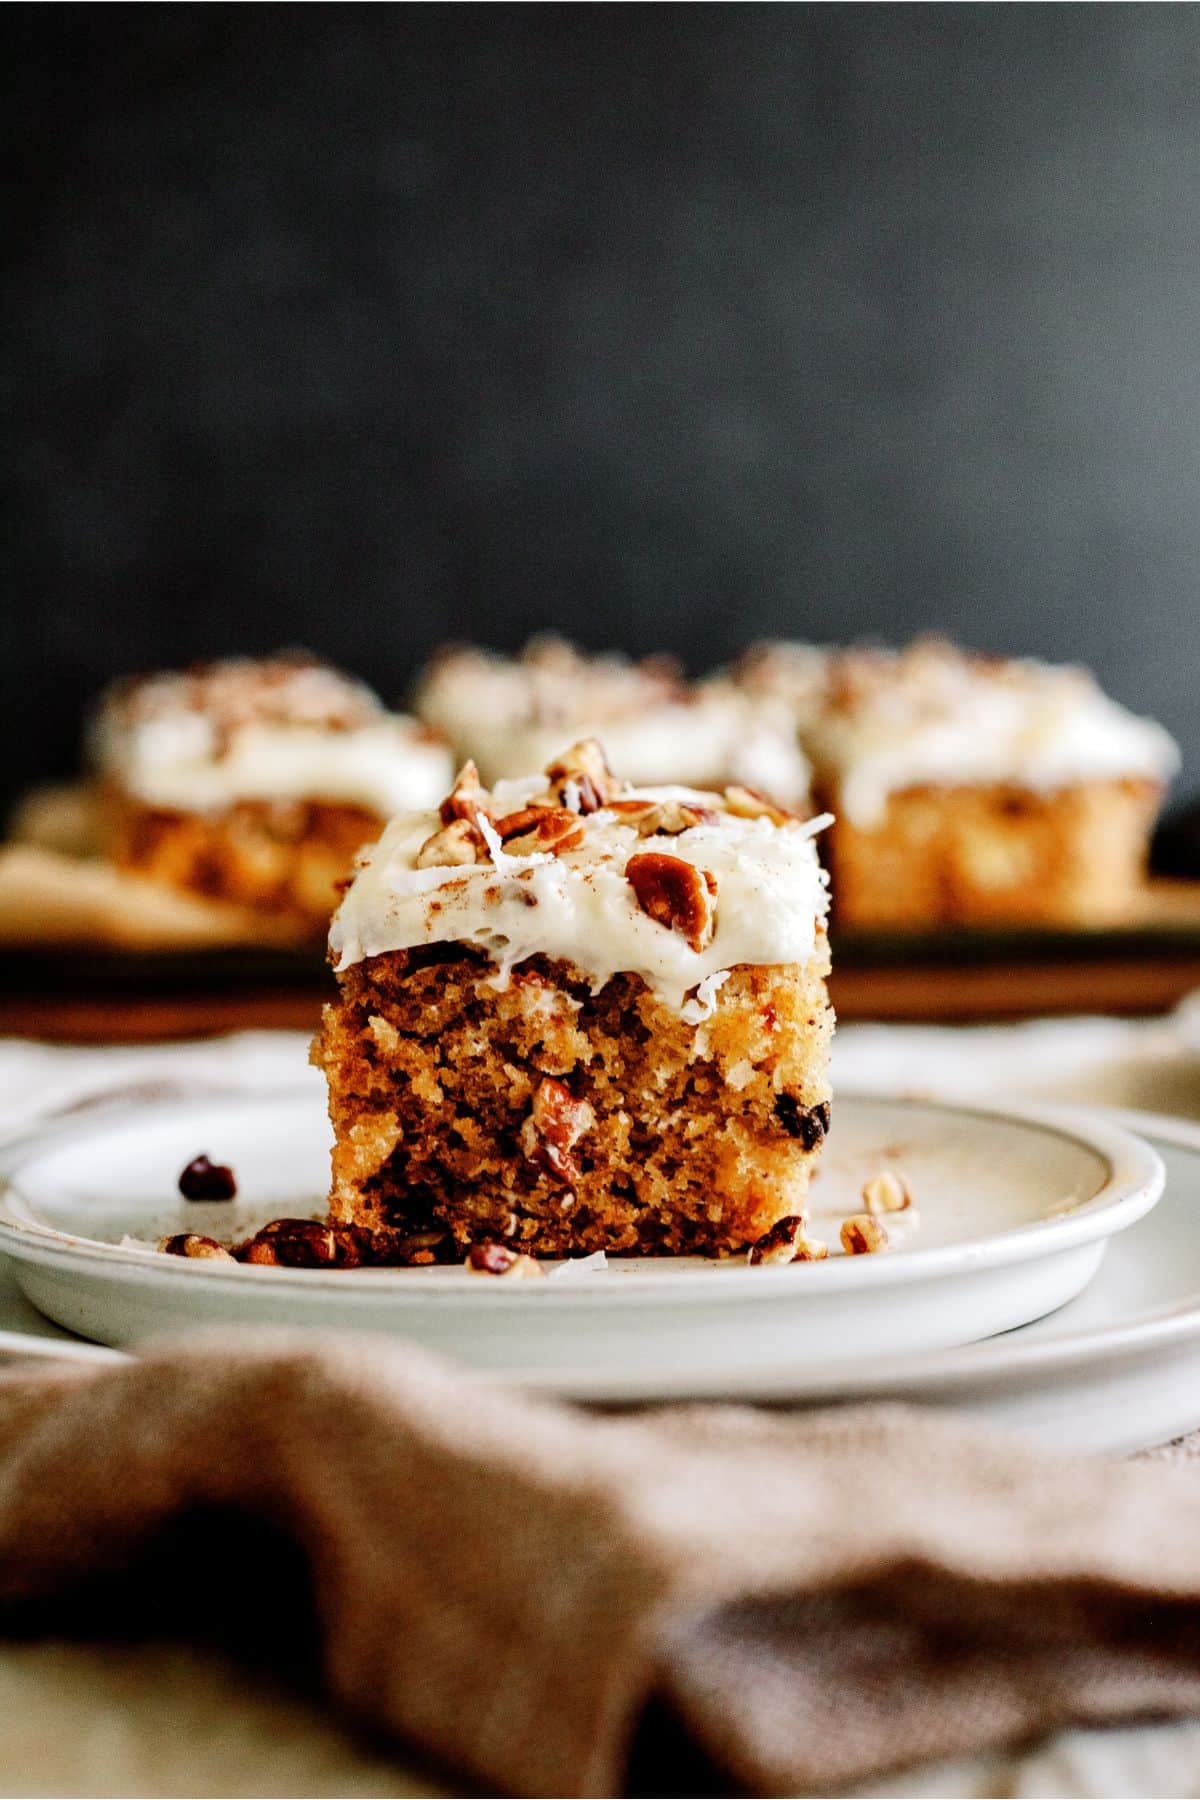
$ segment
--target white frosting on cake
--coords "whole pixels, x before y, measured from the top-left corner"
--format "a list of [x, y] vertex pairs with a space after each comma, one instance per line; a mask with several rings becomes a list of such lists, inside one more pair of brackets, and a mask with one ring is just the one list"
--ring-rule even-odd
[[486, 723], [475, 732], [479, 766], [490, 779], [511, 778], [531, 766], [543, 765], [569, 740], [581, 737], [600, 737], [617, 776], [652, 786], [673, 785], [692, 786], [719, 779], [754, 787], [788, 804], [808, 795], [809, 765], [792, 736], [755, 717], [752, 710], [728, 697], [705, 694], [688, 703], [663, 703], [639, 718], [612, 720], [576, 717], [563, 726], [524, 725], [507, 734]]
[[454, 776], [450, 750], [413, 719], [388, 713], [370, 689], [323, 665], [283, 657], [255, 662], [241, 659], [118, 685], [105, 697], [92, 732], [93, 759], [104, 777], [144, 805], [179, 811], [214, 812], [240, 801], [318, 801], [359, 806], [386, 818], [398, 810], [435, 804]]
[[967, 656], [945, 644], [918, 643], [903, 653], [854, 651], [841, 658], [825, 705], [809, 723], [807, 736], [814, 763], [831, 784], [838, 813], [863, 830], [882, 824], [890, 794], [924, 784], [947, 787], [1001, 783], [1049, 794], [1080, 783], [1135, 777], [1166, 783], [1179, 767], [1179, 751], [1168, 733], [1154, 721], [1137, 717], [1104, 694], [1087, 671], [1029, 661], [1003, 661]]
[[795, 640], [779, 640], [754, 644], [741, 657], [734, 668], [732, 678], [742, 692], [760, 702], [770, 703], [783, 710], [794, 726], [803, 728], [824, 702], [837, 653], [828, 646]]
[[807, 797], [810, 770], [789, 721], [776, 708], [762, 707], [730, 681], [713, 681], [689, 687], [659, 663], [639, 664], [615, 655], [586, 657], [558, 639], [535, 640], [519, 658], [509, 659], [478, 649], [455, 651], [438, 658], [420, 685], [415, 706], [419, 715], [449, 738], [461, 756], [474, 758], [485, 780], [515, 778], [544, 765], [568, 743], [591, 736], [602, 740], [611, 766], [618, 777], [651, 785], [738, 782], [764, 790], [788, 806]]
[[[479, 864], [418, 868], [417, 855], [441, 824], [435, 811], [394, 818], [376, 845], [361, 853], [357, 874], [333, 920], [329, 945], [339, 971], [374, 955], [440, 943], [463, 943], [484, 949], [497, 965], [496, 982], [503, 985], [514, 966], [536, 955], [571, 962], [589, 978], [595, 992], [620, 971], [639, 975], [660, 998], [694, 1023], [712, 1013], [723, 977], [735, 966], [803, 963], [813, 955], [827, 906], [826, 880], [812, 840], [828, 819], [776, 823], [767, 817], [748, 819], [726, 813], [676, 834], [644, 836], [607, 806], [581, 820], [585, 841], [561, 854], [509, 855], [485, 820], [489, 859]], [[697, 950], [681, 932], [643, 912], [625, 870], [631, 856], [658, 853], [692, 864], [715, 879], [712, 938]], [[498, 783], [489, 806], [493, 819], [516, 812], [546, 788], [545, 777]], [[717, 810], [725, 805], [718, 796], [676, 786], [623, 790], [621, 800], [680, 799]]]

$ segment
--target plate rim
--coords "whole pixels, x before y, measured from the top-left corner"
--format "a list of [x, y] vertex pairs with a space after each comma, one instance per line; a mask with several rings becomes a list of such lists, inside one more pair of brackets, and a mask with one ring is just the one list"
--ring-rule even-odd
[[[550, 1387], [542, 1372], [508, 1372], [500, 1377], [480, 1368], [465, 1371], [473, 1381], [551, 1393], [566, 1404], [646, 1405], [714, 1402], [775, 1405], [866, 1403], [878, 1395], [886, 1401], [889, 1391], [910, 1400], [964, 1404], [1032, 1382], [1033, 1393], [1056, 1374], [1093, 1366], [1100, 1372], [1114, 1363], [1125, 1368], [1164, 1349], [1178, 1353], [1200, 1337], [1200, 1292], [1189, 1298], [1137, 1316], [1113, 1329], [1093, 1325], [1050, 1341], [1022, 1342], [1021, 1332], [942, 1351], [920, 1353], [889, 1369], [876, 1368], [874, 1384], [868, 1389], [834, 1373], [829, 1387], [823, 1391], [766, 1393], [761, 1372], [740, 1383], [736, 1392], [703, 1391], [697, 1383], [684, 1392], [668, 1393], [660, 1380], [654, 1392], [634, 1393], [627, 1380], [621, 1384], [622, 1397], [585, 1391], [582, 1385]], [[1060, 1111], [1112, 1121], [1159, 1146], [1184, 1150], [1200, 1161], [1200, 1121], [1144, 1109], [1064, 1103]], [[8, 1330], [0, 1332], [0, 1354], [26, 1355], [28, 1346], [45, 1346], [45, 1355], [75, 1362], [120, 1361], [136, 1358], [138, 1350], [102, 1346], [83, 1339], [49, 1338]], [[925, 1094], [885, 1098], [930, 1098]]]
[[727, 1258], [716, 1289], [713, 1270], [635, 1270], [603, 1284], [551, 1280], [535, 1283], [486, 1282], [461, 1270], [438, 1271], [437, 1281], [421, 1280], [421, 1272], [398, 1269], [321, 1270], [214, 1265], [167, 1258], [152, 1249], [126, 1248], [11, 1215], [8, 1198], [20, 1168], [31, 1158], [154, 1109], [165, 1112], [223, 1101], [249, 1109], [271, 1103], [313, 1100], [311, 1087], [299, 1085], [270, 1091], [183, 1094], [159, 1101], [116, 1099], [112, 1107], [38, 1127], [0, 1146], [0, 1249], [17, 1262], [122, 1271], [132, 1280], [182, 1280], [203, 1284], [269, 1284], [272, 1292], [327, 1290], [404, 1296], [408, 1306], [444, 1306], [471, 1292], [474, 1305], [580, 1305], [582, 1298], [601, 1296], [604, 1307], [636, 1306], [655, 1293], [676, 1305], [703, 1304], [720, 1295], [791, 1296], [802, 1281], [820, 1293], [904, 1286], [961, 1272], [1008, 1267], [1109, 1238], [1146, 1216], [1162, 1195], [1166, 1169], [1154, 1148], [1106, 1110], [1020, 1104], [980, 1105], [932, 1095], [848, 1089], [842, 1099], [886, 1106], [909, 1105], [933, 1112], [1040, 1130], [1086, 1149], [1107, 1165], [1108, 1174], [1099, 1192], [1070, 1210], [977, 1240], [908, 1251], [896, 1258], [837, 1257], [805, 1265], [729, 1268]]
[[[638, 1380], [625, 1379], [621, 1385], [627, 1398], [613, 1404], [673, 1404], [740, 1400], [747, 1404], [864, 1403], [891, 1395], [910, 1397], [927, 1386], [931, 1399], [1021, 1383], [1024, 1378], [1127, 1362], [1200, 1339], [1200, 1289], [1188, 1298], [1147, 1312], [1117, 1327], [1088, 1326], [1052, 1339], [1022, 1341], [1020, 1330], [940, 1350], [912, 1353], [873, 1370], [868, 1384], [859, 1367], [848, 1363], [828, 1366], [802, 1394], [789, 1386], [790, 1364], [777, 1371], [757, 1371], [743, 1379], [735, 1395], [699, 1380], [688, 1386], [685, 1380], [660, 1377], [653, 1393]], [[1100, 1115], [1154, 1142], [1189, 1151], [1200, 1160], [1200, 1122], [1139, 1109], [1063, 1103], [1063, 1114]], [[599, 1386], [583, 1375], [559, 1383], [553, 1390], [568, 1402], [599, 1402]], [[546, 1386], [542, 1371], [507, 1371], [502, 1379], [512, 1385]]]

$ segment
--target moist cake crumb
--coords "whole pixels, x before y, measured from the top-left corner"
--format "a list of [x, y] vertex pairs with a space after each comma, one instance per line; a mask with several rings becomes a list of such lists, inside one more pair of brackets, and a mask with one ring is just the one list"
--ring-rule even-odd
[[[784, 1217], [798, 1214], [830, 1120], [827, 890], [812, 839], [819, 824], [771, 809], [749, 819], [714, 792], [633, 789], [616, 782], [591, 744], [551, 763], [548, 775], [484, 790], [469, 771], [439, 811], [397, 819], [364, 857], [330, 932], [340, 997], [327, 1008], [313, 1057], [326, 1074], [334, 1136], [331, 1222], [402, 1233], [447, 1231], [460, 1257], [490, 1243], [524, 1255], [738, 1254]], [[451, 820], [471, 832], [472, 861], [432, 864], [420, 854]]]

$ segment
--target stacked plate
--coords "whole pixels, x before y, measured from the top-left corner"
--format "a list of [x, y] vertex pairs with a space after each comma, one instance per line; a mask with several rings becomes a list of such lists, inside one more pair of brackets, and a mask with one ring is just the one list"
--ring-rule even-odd
[[[276, 1216], [318, 1216], [326, 1181], [329, 1134], [317, 1089], [308, 1085], [268, 1095], [141, 1099], [89, 1112], [4, 1148], [0, 1208], [0, 1351], [9, 1356], [103, 1357], [169, 1331], [204, 1325], [355, 1329], [418, 1342], [499, 1378], [575, 1399], [616, 1405], [714, 1399], [793, 1406], [888, 1397], [963, 1409], [1072, 1447], [1120, 1451], [1155, 1444], [1200, 1424], [1200, 1127], [1146, 1115], [1061, 1110], [986, 1111], [927, 1100], [841, 1095], [813, 1203], [812, 1233], [837, 1243], [837, 1220], [859, 1209], [862, 1184], [882, 1167], [903, 1167], [916, 1205], [893, 1218], [895, 1243], [886, 1253], [780, 1267], [681, 1259], [555, 1265], [546, 1280], [510, 1283], [447, 1269], [318, 1271], [167, 1259], [151, 1248], [157, 1237], [184, 1229], [229, 1238]], [[240, 1193], [233, 1203], [185, 1203], [176, 1192], [178, 1171], [201, 1150], [236, 1169]]]

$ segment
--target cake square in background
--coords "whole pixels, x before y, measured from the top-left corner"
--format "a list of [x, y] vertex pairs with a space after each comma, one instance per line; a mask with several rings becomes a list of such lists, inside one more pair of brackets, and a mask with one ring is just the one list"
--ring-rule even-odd
[[454, 764], [445, 745], [427, 726], [388, 711], [368, 686], [298, 651], [260, 659], [236, 658], [116, 682], [102, 697], [90, 735], [109, 855], [117, 865], [180, 889], [289, 920], [306, 935], [322, 936], [354, 855], [398, 808], [434, 804], [449, 782]]
[[833, 875], [837, 923], [870, 928], [933, 928], [945, 924], [1094, 926], [1131, 919], [1143, 884], [1151, 835], [1169, 780], [1179, 766], [1178, 750], [1164, 728], [1121, 707], [1083, 669], [970, 653], [937, 638], [923, 638], [898, 651], [865, 646], [836, 650], [786, 643], [758, 646], [739, 665], [734, 677], [747, 693], [790, 709], [797, 735], [812, 764], [815, 802], [836, 816], [823, 842]]
[[707, 790], [740, 783], [770, 795], [783, 806], [803, 810], [809, 802], [809, 769], [787, 707], [748, 693], [723, 677], [688, 683], [671, 657], [657, 656], [637, 661], [616, 653], [588, 655], [558, 636], [545, 635], [533, 639], [512, 658], [480, 648], [449, 646], [434, 658], [416, 683], [414, 711], [448, 739], [460, 760], [473, 760], [485, 781], [519, 777], [543, 766], [568, 743], [594, 737], [603, 742], [610, 765], [620, 778], [648, 785], [677, 783]]

